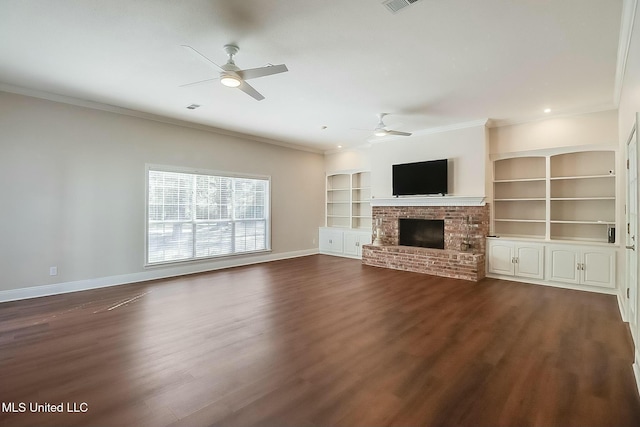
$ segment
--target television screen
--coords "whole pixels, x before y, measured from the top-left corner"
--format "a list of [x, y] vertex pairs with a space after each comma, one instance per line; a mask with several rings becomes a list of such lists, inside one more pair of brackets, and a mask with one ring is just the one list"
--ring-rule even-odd
[[410, 195], [430, 195], [441, 194], [443, 195], [448, 193], [448, 159], [436, 160], [393, 165], [392, 174], [393, 196]]

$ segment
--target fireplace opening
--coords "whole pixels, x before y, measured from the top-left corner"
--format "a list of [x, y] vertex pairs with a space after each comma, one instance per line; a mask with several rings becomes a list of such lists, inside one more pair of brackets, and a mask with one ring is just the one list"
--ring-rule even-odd
[[403, 218], [399, 218], [399, 245], [404, 246], [411, 246], [440, 249], [444, 249], [444, 220], [409, 219]]

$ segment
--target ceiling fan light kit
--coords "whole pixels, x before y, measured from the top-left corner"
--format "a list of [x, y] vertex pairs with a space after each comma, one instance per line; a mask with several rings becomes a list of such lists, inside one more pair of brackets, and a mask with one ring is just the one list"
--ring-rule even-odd
[[228, 72], [223, 71], [220, 75], [220, 81], [223, 85], [228, 87], [235, 88], [241, 85], [241, 79], [238, 77]]

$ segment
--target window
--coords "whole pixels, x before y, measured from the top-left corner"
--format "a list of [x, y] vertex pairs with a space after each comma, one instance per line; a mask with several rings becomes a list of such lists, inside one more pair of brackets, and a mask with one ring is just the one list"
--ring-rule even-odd
[[147, 177], [147, 264], [151, 264], [182, 261], [270, 250], [269, 228], [269, 178], [229, 176], [171, 170], [157, 167], [149, 167]]

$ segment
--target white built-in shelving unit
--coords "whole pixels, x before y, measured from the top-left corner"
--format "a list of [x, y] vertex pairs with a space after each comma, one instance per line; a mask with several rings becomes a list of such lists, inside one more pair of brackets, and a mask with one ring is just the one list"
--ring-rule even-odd
[[616, 225], [616, 202], [615, 151], [608, 150], [582, 151], [540, 156], [535, 155], [506, 158], [494, 161], [494, 190], [493, 233], [500, 236], [549, 240], [562, 240], [607, 243], [608, 229]]
[[370, 202], [371, 195], [370, 178], [370, 172], [366, 171], [361, 171], [352, 173], [340, 173], [327, 175], [326, 215], [326, 227], [337, 227], [372, 230], [372, 218]]
[[371, 197], [371, 180], [369, 171], [348, 172], [334, 173], [327, 175], [326, 183], [326, 227], [319, 227], [319, 252], [325, 254], [356, 258], [361, 258], [363, 245], [372, 243], [372, 213], [370, 201]]

